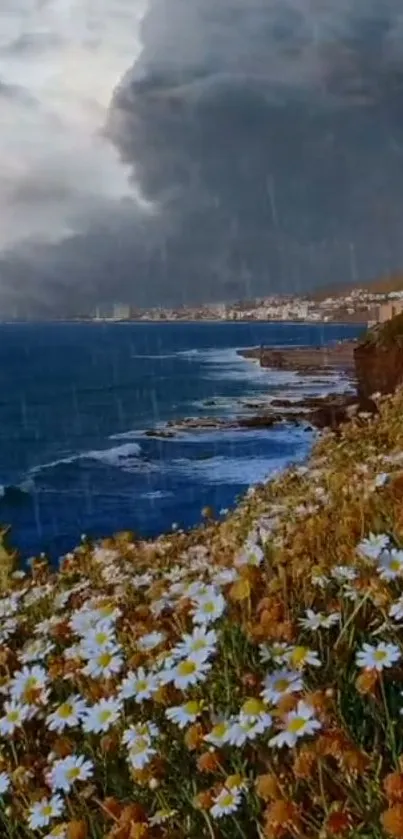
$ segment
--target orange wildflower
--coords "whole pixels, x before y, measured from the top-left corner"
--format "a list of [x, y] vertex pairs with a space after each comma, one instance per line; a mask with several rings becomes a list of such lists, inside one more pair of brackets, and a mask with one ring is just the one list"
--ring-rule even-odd
[[353, 820], [351, 814], [346, 811], [337, 811], [337, 810], [329, 814], [324, 824], [324, 827], [327, 833], [333, 836], [341, 836], [350, 831], [353, 824]]
[[212, 752], [206, 752], [199, 757], [197, 761], [197, 767], [200, 772], [208, 773], [217, 771], [221, 764], [220, 757], [219, 753], [216, 750]]
[[374, 694], [375, 692], [375, 688], [379, 680], [379, 675], [378, 671], [374, 670], [366, 670], [358, 675], [355, 683], [357, 690], [361, 695]]
[[104, 814], [108, 816], [112, 819], [119, 819], [122, 813], [122, 806], [120, 802], [115, 798], [111, 797], [107, 797], [102, 803], [102, 810]]
[[281, 799], [277, 799], [264, 811], [265, 822], [263, 830], [263, 835], [269, 839], [280, 839], [291, 831], [298, 832], [300, 827], [300, 821], [298, 808], [293, 802]]
[[188, 728], [184, 738], [187, 748], [191, 751], [197, 750], [203, 743], [204, 732], [202, 726], [199, 724], [194, 724]]
[[274, 799], [278, 796], [280, 792], [277, 780], [274, 775], [268, 773], [269, 774], [258, 775], [255, 782], [255, 787], [257, 795], [265, 801]]
[[206, 790], [196, 795], [193, 801], [194, 805], [196, 809], [205, 810], [210, 809], [213, 804], [214, 797], [211, 791]]
[[397, 839], [403, 839], [403, 805], [399, 803], [394, 805], [384, 812], [381, 817], [382, 824], [386, 832]]
[[299, 779], [308, 778], [312, 776], [317, 757], [314, 750], [311, 746], [303, 746], [295, 758], [293, 768], [294, 776]]
[[68, 823], [67, 828], [67, 839], [87, 839], [88, 833], [88, 828], [86, 822], [83, 820], [73, 820]]
[[403, 802], [403, 774], [399, 772], [394, 772], [387, 775], [384, 780], [384, 788], [386, 796], [389, 802]]

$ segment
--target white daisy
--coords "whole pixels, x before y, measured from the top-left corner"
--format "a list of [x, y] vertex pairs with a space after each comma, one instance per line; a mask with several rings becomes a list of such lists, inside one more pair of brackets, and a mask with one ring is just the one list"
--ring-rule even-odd
[[357, 570], [352, 567], [348, 566], [335, 566], [331, 571], [331, 576], [340, 584], [346, 582], [350, 582], [357, 578], [358, 574]]
[[226, 606], [226, 602], [222, 594], [218, 593], [213, 590], [204, 595], [194, 598], [195, 608], [193, 612], [193, 619], [196, 624], [208, 624], [214, 622], [220, 618], [224, 611]]
[[130, 725], [123, 733], [122, 742], [130, 748], [136, 741], [140, 737], [147, 738], [151, 744], [152, 738], [159, 736], [159, 729], [153, 722], [144, 722]]
[[136, 703], [140, 703], [151, 698], [158, 691], [159, 685], [159, 679], [155, 674], [147, 673], [143, 668], [139, 668], [136, 672], [130, 672], [124, 679], [120, 688], [120, 698], [125, 699], [134, 698]]
[[378, 645], [371, 645], [364, 642], [362, 649], [357, 653], [356, 658], [357, 666], [366, 669], [373, 669], [380, 671], [391, 666], [401, 658], [401, 653], [399, 647], [393, 644], [389, 644], [381, 641]]
[[188, 658], [179, 662], [171, 669], [159, 671], [159, 676], [161, 683], [166, 684], [172, 682], [177, 689], [184, 690], [188, 687], [206, 679], [208, 671], [211, 667], [211, 663], [204, 661], [199, 661], [192, 658]]
[[6, 700], [3, 707], [4, 715], [0, 719], [0, 732], [2, 736], [9, 736], [13, 734], [17, 728], [21, 728], [25, 720], [29, 719], [32, 714], [32, 709], [29, 705], [23, 704], [13, 701], [7, 702]]
[[289, 655], [293, 648], [288, 644], [284, 642], [278, 642], [270, 645], [266, 644], [259, 645], [259, 656], [262, 663], [266, 663], [273, 662], [276, 666], [287, 662]]
[[107, 731], [119, 718], [121, 711], [121, 699], [102, 699], [97, 703], [86, 710], [82, 723], [84, 731], [88, 733], [98, 733]]
[[291, 647], [287, 656], [287, 664], [297, 669], [301, 669], [308, 665], [316, 667], [320, 667], [321, 663], [319, 658], [317, 652], [306, 647], [302, 646], [298, 646], [294, 647]]
[[280, 670], [266, 676], [261, 694], [265, 702], [273, 704], [277, 704], [283, 696], [298, 692], [304, 689], [300, 671]]
[[315, 631], [321, 628], [329, 628], [340, 621], [340, 613], [334, 613], [326, 614], [318, 612], [316, 613], [311, 609], [307, 609], [305, 612], [306, 618], [299, 618], [299, 624], [305, 629]]
[[28, 824], [31, 829], [34, 830], [48, 826], [51, 820], [58, 817], [63, 813], [64, 807], [64, 802], [60, 795], [58, 794], [52, 796], [50, 799], [44, 798], [32, 805], [29, 812]]
[[0, 598], [0, 619], [6, 618], [14, 614], [18, 611], [19, 605], [19, 597], [14, 595]]
[[321, 728], [320, 722], [314, 718], [314, 709], [306, 704], [302, 700], [298, 704], [297, 709], [286, 714], [282, 730], [269, 741], [269, 745], [280, 747], [287, 745], [290, 749], [294, 747], [298, 739], [306, 735], [310, 735]]
[[385, 534], [376, 534], [370, 533], [368, 537], [364, 539], [358, 544], [357, 549], [358, 552], [365, 557], [371, 560], [377, 560], [380, 555], [389, 545], [389, 537]]
[[84, 674], [94, 679], [101, 678], [109, 679], [121, 671], [123, 664], [123, 660], [122, 656], [118, 654], [119, 648], [117, 647], [99, 652], [94, 658], [90, 658], [87, 664], [82, 671]]
[[45, 659], [54, 648], [54, 644], [44, 639], [36, 639], [25, 644], [22, 650], [18, 655], [19, 659], [25, 664], [31, 663], [36, 661]]
[[234, 721], [229, 730], [227, 740], [228, 744], [240, 748], [248, 741], [252, 741], [258, 736], [264, 733], [267, 729], [271, 727], [272, 721], [272, 717], [268, 714], [263, 714], [257, 719], [250, 719], [241, 715]]
[[150, 743], [148, 739], [144, 737], [138, 737], [136, 741], [131, 745], [128, 751], [127, 758], [129, 765], [136, 770], [141, 770], [148, 764], [157, 753]]
[[218, 570], [214, 574], [211, 579], [214, 586], [222, 587], [231, 584], [236, 581], [239, 577], [238, 571], [234, 568], [223, 568]]
[[389, 616], [393, 618], [394, 620], [399, 621], [403, 619], [403, 594], [398, 599], [398, 600], [393, 603], [389, 610]]
[[11, 781], [9, 775], [5, 772], [0, 772], [0, 796], [2, 796], [9, 790], [11, 783]]
[[235, 558], [234, 563], [235, 567], [250, 566], [258, 567], [264, 562], [264, 553], [261, 547], [255, 543], [246, 542], [241, 553]]
[[100, 622], [94, 627], [90, 628], [81, 642], [81, 648], [84, 656], [90, 658], [96, 655], [116, 647], [116, 640], [114, 628], [110, 623], [104, 622]]
[[203, 626], [194, 629], [192, 634], [185, 634], [180, 643], [176, 645], [172, 652], [175, 657], [185, 658], [188, 657], [195, 661], [203, 662], [216, 651], [217, 633], [213, 630], [208, 630]]
[[224, 719], [214, 724], [214, 725], [208, 734], [204, 736], [204, 740], [209, 743], [217, 747], [219, 747], [227, 743], [228, 743], [229, 733], [234, 720], [233, 718], [229, 719]]
[[237, 790], [227, 790], [225, 787], [214, 800], [214, 805], [210, 808], [210, 812], [213, 818], [218, 819], [235, 812], [238, 808], [241, 802], [241, 793]]
[[32, 668], [24, 666], [21, 671], [15, 672], [10, 685], [10, 693], [12, 698], [18, 700], [29, 698], [30, 694], [43, 691], [48, 681], [48, 676], [45, 669], [35, 664]]
[[375, 489], [380, 488], [382, 488], [388, 482], [390, 477], [388, 473], [382, 472], [384, 473], [379, 473], [375, 478], [373, 482], [373, 486]]
[[330, 581], [327, 576], [318, 572], [314, 572], [311, 576], [311, 583], [316, 586], [323, 590], [325, 590]]
[[403, 569], [403, 551], [394, 548], [383, 552], [379, 557], [377, 563], [377, 569], [381, 579], [392, 580], [402, 575]]
[[154, 631], [137, 639], [137, 644], [140, 649], [146, 651], [152, 650], [164, 642], [166, 637], [165, 633]]
[[167, 809], [163, 809], [157, 810], [154, 814], [148, 821], [151, 826], [156, 826], [164, 824], [172, 818], [177, 814], [177, 810], [173, 809]]
[[84, 700], [79, 695], [72, 695], [64, 702], [57, 707], [52, 713], [48, 715], [46, 722], [49, 730], [60, 733], [66, 728], [72, 728], [78, 726], [85, 715], [87, 710], [87, 706]]
[[165, 711], [166, 716], [171, 722], [176, 724], [181, 729], [185, 728], [188, 724], [194, 723], [200, 714], [201, 710], [200, 703], [194, 700], [192, 700], [182, 705], [169, 708]]
[[82, 756], [70, 755], [63, 759], [56, 761], [49, 772], [48, 781], [49, 785], [53, 791], [58, 790], [68, 793], [73, 785], [77, 781], [86, 781], [92, 776], [94, 769], [93, 763]]

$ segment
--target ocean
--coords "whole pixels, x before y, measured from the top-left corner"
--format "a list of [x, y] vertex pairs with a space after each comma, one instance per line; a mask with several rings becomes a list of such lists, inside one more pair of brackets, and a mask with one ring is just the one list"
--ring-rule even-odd
[[281, 396], [294, 397], [345, 388], [345, 382], [320, 376], [306, 377], [262, 369], [237, 355], [237, 349], [260, 345], [319, 345], [360, 334], [360, 326], [220, 322], [216, 323], [110, 323], [0, 324], [0, 522], [12, 525], [11, 540], [25, 558], [44, 550], [55, 559], [76, 545], [83, 533], [95, 539], [126, 528], [148, 538], [177, 526], [186, 528], [200, 523], [202, 507], [210, 504], [218, 512], [231, 508], [247, 487], [306, 457], [314, 435], [288, 423], [266, 430], [197, 431], [166, 439], [145, 436], [144, 432], [179, 418], [194, 416], [230, 416], [257, 412], [244, 403]]

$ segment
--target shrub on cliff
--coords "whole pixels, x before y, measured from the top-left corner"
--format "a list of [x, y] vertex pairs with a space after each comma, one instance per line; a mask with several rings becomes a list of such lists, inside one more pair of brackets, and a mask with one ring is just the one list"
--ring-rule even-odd
[[44, 559], [33, 560], [30, 573], [11, 572], [0, 602], [0, 836], [27, 839], [34, 836], [106, 839], [241, 837], [245, 839], [348, 836], [375, 839], [387, 835], [403, 838], [403, 647], [401, 626], [403, 621], [403, 461], [402, 394], [381, 403], [379, 416], [371, 422], [361, 416], [348, 425], [339, 441], [329, 437], [320, 442], [309, 465], [291, 470], [280, 479], [249, 494], [228, 521], [146, 543], [123, 534], [96, 546], [85, 542], [62, 560], [60, 570], [54, 574]]

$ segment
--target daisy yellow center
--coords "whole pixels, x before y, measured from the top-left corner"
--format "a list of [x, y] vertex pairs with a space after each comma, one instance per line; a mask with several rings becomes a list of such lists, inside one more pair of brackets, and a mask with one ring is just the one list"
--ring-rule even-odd
[[208, 601], [210, 602], [206, 602], [203, 606], [203, 611], [208, 614], [210, 614], [214, 612], [214, 610], [215, 606], [213, 601]]
[[401, 563], [396, 559], [392, 559], [390, 563], [390, 569], [395, 572], [398, 572], [401, 568]]
[[178, 672], [180, 676], [189, 676], [193, 674], [196, 670], [197, 668], [195, 663], [191, 661], [184, 661], [179, 664], [178, 668]]
[[282, 679], [278, 679], [278, 680], [274, 682], [274, 687], [276, 691], [282, 692], [288, 689], [288, 688], [290, 684], [289, 680], [288, 680], [284, 678]]
[[290, 721], [287, 727], [288, 731], [291, 733], [298, 733], [304, 726], [306, 722], [305, 718], [297, 717]]
[[220, 799], [220, 803], [221, 807], [226, 807], [231, 806], [234, 802], [235, 799], [233, 793], [229, 792], [227, 794], [223, 795]]
[[59, 707], [58, 712], [58, 716], [59, 716], [63, 719], [67, 719], [72, 715], [73, 711], [73, 706], [69, 703], [64, 703]]
[[383, 650], [377, 650], [374, 654], [374, 659], [377, 661], [381, 662], [381, 661], [385, 660], [385, 659], [387, 655], [385, 651]]
[[295, 665], [297, 665], [301, 664], [305, 661], [307, 654], [307, 648], [305, 647], [299, 646], [301, 647], [296, 647], [292, 653], [292, 654], [291, 658]]
[[140, 754], [146, 751], [149, 745], [147, 738], [141, 737], [134, 744], [131, 748], [131, 752], [134, 754]]
[[114, 607], [110, 604], [102, 607], [101, 607], [100, 611], [101, 615], [105, 617], [109, 617], [113, 612]]
[[192, 650], [195, 651], [203, 650], [206, 646], [206, 643], [204, 639], [196, 639], [192, 644]]
[[234, 775], [230, 776], [226, 779], [225, 785], [228, 790], [236, 789], [242, 786], [242, 779], [241, 775], [237, 774]]
[[108, 639], [108, 635], [106, 633], [102, 632], [101, 632], [97, 634], [96, 633], [95, 639], [97, 644], [101, 644], [99, 645], [106, 643]]
[[18, 722], [19, 718], [19, 713], [17, 710], [13, 710], [8, 713], [7, 716], [8, 721], [12, 723]]
[[136, 728], [140, 736], [147, 736], [148, 732], [148, 729], [147, 724], [139, 724]]
[[111, 715], [111, 711], [107, 709], [104, 710], [99, 713], [99, 719], [101, 723], [105, 723], [110, 720]]
[[99, 655], [98, 662], [101, 667], [107, 667], [111, 662], [112, 658], [112, 654], [107, 652], [103, 652], [100, 656]]
[[35, 676], [31, 676], [27, 678], [25, 685], [25, 691], [29, 691], [34, 689], [36, 688], [38, 683], [36, 678]]
[[45, 805], [42, 809], [42, 815], [45, 817], [50, 817], [52, 814], [52, 806], [48, 804], [49, 805]]
[[197, 714], [199, 710], [199, 705], [197, 701], [191, 701], [185, 704], [183, 709], [187, 714], [192, 715]]
[[142, 680], [138, 680], [136, 684], [136, 688], [138, 692], [147, 690], [148, 688], [148, 684], [146, 680], [144, 679]]
[[77, 767], [73, 767], [67, 771], [67, 777], [68, 779], [73, 781], [77, 779], [80, 775], [80, 769]]
[[264, 711], [264, 707], [263, 703], [259, 700], [255, 698], [250, 698], [244, 702], [242, 708], [242, 712], [247, 715], [254, 715], [254, 716], [258, 715]]
[[225, 722], [221, 722], [214, 726], [212, 730], [212, 734], [217, 737], [221, 737], [224, 736], [227, 730], [227, 725]]

